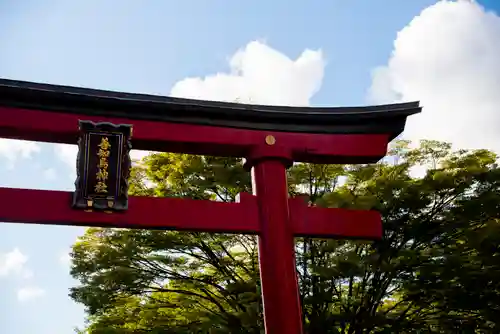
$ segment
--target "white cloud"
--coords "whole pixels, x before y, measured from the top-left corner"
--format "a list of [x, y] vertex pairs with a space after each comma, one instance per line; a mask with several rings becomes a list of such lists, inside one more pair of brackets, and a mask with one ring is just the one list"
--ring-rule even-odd
[[131, 150], [130, 155], [132, 160], [135, 161], [139, 161], [143, 159], [143, 158], [147, 156], [151, 153], [155, 153], [151, 151], [133, 150]]
[[63, 265], [67, 266], [70, 265], [71, 261], [70, 250], [64, 250], [66, 251], [62, 251], [59, 256], [59, 262]]
[[233, 101], [249, 102], [259, 104], [266, 104], [300, 106], [308, 105], [311, 97], [318, 91], [321, 86], [324, 72], [325, 62], [321, 51], [304, 50], [295, 61], [285, 55], [258, 41], [253, 41], [237, 52], [230, 59], [230, 73], [219, 73], [201, 78], [187, 78], [176, 83], [171, 90], [172, 96], [206, 100]]
[[71, 179], [76, 179], [76, 162], [78, 147], [76, 144], [72, 145], [68, 144], [56, 144], [53, 145], [56, 156], [63, 162], [69, 166], [70, 170], [70, 175]]
[[33, 272], [26, 267], [28, 257], [24, 254], [17, 248], [16, 248], [11, 251], [6, 253], [0, 253], [0, 277], [11, 276], [17, 276], [23, 278], [29, 278], [33, 276]]
[[406, 138], [414, 140], [425, 138], [452, 142], [456, 147], [467, 148], [487, 148], [500, 152], [500, 37], [500, 17], [491, 12], [487, 12], [475, 2], [463, 1], [441, 1], [423, 11], [399, 32], [395, 41], [393, 53], [386, 66], [376, 69], [373, 73], [373, 79], [370, 95], [373, 101], [378, 103], [419, 100], [424, 108], [422, 114], [410, 117], [404, 134]]
[[78, 150], [78, 148], [76, 144], [72, 145], [68, 144], [55, 144], [54, 147], [55, 151], [57, 155], [61, 160], [65, 162], [73, 168], [76, 168], [76, 158]]
[[42, 297], [46, 294], [45, 290], [39, 287], [35, 286], [25, 286], [27, 287], [20, 288], [17, 292], [17, 297], [20, 302], [24, 302], [35, 299], [41, 297]]
[[57, 174], [55, 169], [53, 168], [47, 168], [49, 169], [45, 169], [43, 173], [45, 179], [49, 181], [52, 181], [56, 179], [57, 178]]
[[34, 154], [40, 152], [40, 145], [35, 142], [30, 141], [26, 141], [6, 139], [0, 139], [0, 156], [7, 159], [8, 167], [13, 169], [18, 159], [28, 159], [32, 158]]
[[[309, 105], [310, 99], [321, 87], [325, 64], [322, 52], [305, 49], [296, 60], [292, 60], [285, 55], [258, 41], [253, 41], [234, 54], [229, 61], [230, 73], [220, 73], [202, 78], [187, 78], [178, 82], [171, 88], [170, 96], [209, 100], [230, 101], [238, 100], [244, 103], [249, 102], [259, 104], [292, 105], [298, 106]], [[75, 177], [77, 146], [58, 144], [55, 148], [56, 155], [72, 169], [71, 177]], [[132, 160], [140, 160], [152, 152], [146, 151], [131, 150], [131, 156]]]

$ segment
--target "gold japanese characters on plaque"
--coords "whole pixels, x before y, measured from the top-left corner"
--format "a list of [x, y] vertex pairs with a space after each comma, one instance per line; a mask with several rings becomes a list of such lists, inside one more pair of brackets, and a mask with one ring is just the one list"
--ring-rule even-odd
[[117, 125], [110, 123], [95, 123], [88, 121], [79, 121], [80, 135], [78, 143], [79, 149], [77, 160], [77, 179], [75, 183], [76, 188], [73, 199], [73, 207], [90, 211], [94, 210], [113, 211], [122, 211], [128, 209], [128, 180], [131, 163], [130, 157], [132, 126], [121, 124]]
[[97, 193], [108, 194], [107, 186], [109, 161], [108, 160], [110, 155], [110, 151], [111, 145], [108, 137], [102, 137], [99, 145], [98, 146], [98, 151], [97, 155], [99, 160], [98, 161], [97, 169], [96, 178], [95, 192]]

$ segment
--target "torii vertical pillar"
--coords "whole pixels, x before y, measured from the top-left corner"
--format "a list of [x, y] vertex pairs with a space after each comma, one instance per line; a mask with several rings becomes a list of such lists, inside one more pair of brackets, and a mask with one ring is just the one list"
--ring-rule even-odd
[[261, 232], [259, 236], [259, 260], [265, 325], [266, 333], [273, 334], [283, 333], [292, 334], [302, 334], [302, 323], [301, 308], [296, 269], [294, 238], [290, 217], [286, 168], [292, 163], [291, 158], [285, 150], [274, 149], [275, 138], [269, 135], [266, 140], [268, 147], [258, 148], [247, 161], [247, 166], [252, 168], [252, 186], [254, 194], [257, 198]]

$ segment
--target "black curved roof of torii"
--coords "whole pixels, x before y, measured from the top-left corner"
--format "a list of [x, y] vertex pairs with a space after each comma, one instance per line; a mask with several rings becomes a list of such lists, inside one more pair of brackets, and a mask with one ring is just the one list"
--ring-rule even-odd
[[298, 107], [259, 105], [199, 100], [140, 94], [119, 92], [37, 83], [5, 79], [0, 79], [0, 105], [48, 111], [155, 121], [171, 122], [262, 130], [311, 133], [338, 134], [346, 133], [355, 134], [375, 134], [379, 133], [390, 134], [391, 139], [400, 134], [404, 129], [406, 118], [421, 111], [420, 102], [413, 102], [383, 105], [358, 107]]

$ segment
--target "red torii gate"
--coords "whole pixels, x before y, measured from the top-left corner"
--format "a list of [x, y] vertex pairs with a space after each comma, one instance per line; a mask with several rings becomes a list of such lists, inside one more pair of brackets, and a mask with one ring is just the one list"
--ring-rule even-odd
[[[266, 334], [302, 334], [302, 321], [294, 251], [294, 236], [305, 236], [377, 239], [382, 237], [381, 217], [378, 212], [309, 207], [302, 198], [288, 198], [286, 168], [296, 161], [318, 163], [374, 163], [385, 155], [389, 141], [403, 131], [407, 116], [421, 111], [418, 102], [366, 107], [331, 108], [280, 107], [204, 101], [104, 91], [0, 79], [0, 137], [5, 138], [69, 144], [79, 143], [78, 177], [75, 193], [25, 189], [0, 188], [0, 221], [5, 222], [132, 228], [167, 228], [179, 230], [255, 234], [259, 235], [259, 256]], [[238, 203], [229, 203], [171, 198], [127, 197], [127, 179], [130, 165], [129, 151], [132, 128], [134, 149], [246, 158], [246, 167], [251, 168], [254, 195], [241, 194]], [[110, 189], [106, 196], [100, 196], [97, 183]], [[99, 162], [97, 154], [110, 159]], [[105, 166], [105, 178], [99, 168]]]

